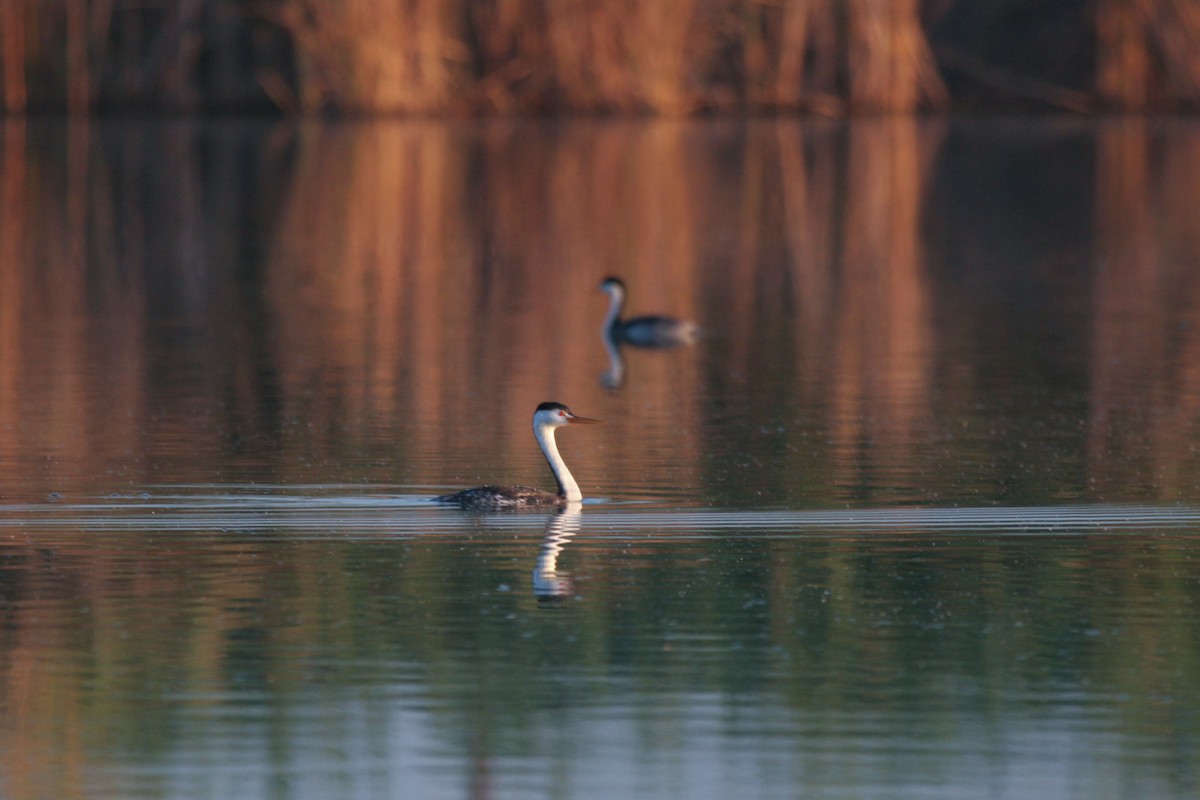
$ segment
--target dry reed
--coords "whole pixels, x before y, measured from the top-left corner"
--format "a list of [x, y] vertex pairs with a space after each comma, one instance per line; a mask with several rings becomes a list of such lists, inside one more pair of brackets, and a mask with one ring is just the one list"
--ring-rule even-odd
[[580, 0], [547, 6], [547, 34], [554, 85], [568, 106], [588, 110], [646, 110], [674, 115], [698, 108], [697, 67], [707, 55], [695, 0], [678, 0], [662, 3], [643, 3], [636, 0], [608, 3], [598, 0]]
[[[801, 3], [720, 2], [701, 6], [690, 0], [658, 4], [578, 2], [553, 5], [546, 24], [555, 81], [565, 107], [588, 110], [642, 110], [674, 115], [702, 109], [805, 109], [828, 113], [844, 109], [900, 111], [943, 106], [947, 98], [920, 25], [918, 0], [907, 0], [902, 5], [859, 2], [846, 5], [836, 0]], [[721, 60], [740, 53], [739, 66], [733, 71]]]
[[1195, 107], [1200, 101], [1200, 5], [1188, 0], [1103, 0], [1098, 3], [1095, 15], [1097, 45], [1096, 92], [1109, 107], [1124, 111], [1138, 111], [1172, 109], [1184, 105]]
[[849, 29], [847, 50], [850, 104], [855, 110], [910, 112], [918, 109], [924, 100], [934, 107], [945, 106], [947, 99], [945, 89], [938, 74], [920, 23], [919, 0], [849, 0], [847, 10]]
[[310, 111], [329, 106], [352, 112], [421, 112], [448, 110], [466, 85], [465, 67], [470, 54], [462, 39], [463, 4], [438, 0], [341, 0], [332, 3], [321, 0], [281, 0], [272, 15], [291, 34], [296, 45], [300, 110]]
[[[331, 110], [352, 113], [629, 112], [679, 115], [708, 110], [802, 110], [819, 113], [904, 112], [952, 105], [943, 72], [950, 70], [992, 91], [1000, 98], [1023, 93], [1031, 101], [1082, 110], [1102, 107], [1131, 111], [1200, 106], [1200, 6], [1190, 0], [1099, 0], [1077, 24], [1069, 49], [1096, 56], [1068, 62], [1047, 52], [1029, 75], [1012, 76], [980, 54], [965, 50], [942, 30], [937, 62], [928, 39], [932, 21], [966, 0], [624, 0], [270, 0], [251, 5], [228, 0], [184, 0], [159, 7], [130, 0], [8, 0], [0, 5], [0, 69], [4, 111], [59, 107], [79, 112], [103, 103], [192, 110], [235, 98], [257, 98], [287, 111]], [[247, 39], [263, 40], [266, 19], [275, 45], [244, 47]], [[996, 18], [1010, 0], [991, 0]]]
[[3, 107], [6, 112], [12, 114], [22, 113], [26, 110], [28, 91], [26, 80], [26, 29], [28, 21], [28, 6], [16, 0], [11, 0], [0, 5], [0, 67], [3, 75]]

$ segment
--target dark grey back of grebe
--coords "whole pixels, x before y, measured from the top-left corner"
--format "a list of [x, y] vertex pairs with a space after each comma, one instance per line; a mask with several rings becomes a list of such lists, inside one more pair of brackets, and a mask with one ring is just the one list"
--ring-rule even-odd
[[662, 316], [642, 316], [615, 323], [611, 328], [614, 338], [619, 342], [639, 347], [670, 347], [691, 344], [697, 339], [698, 331], [695, 323]]
[[485, 485], [434, 498], [435, 502], [458, 505], [461, 509], [479, 511], [514, 510], [533, 508], [557, 508], [565, 505], [565, 500], [561, 496], [528, 486], [507, 486]]
[[695, 343], [700, 329], [694, 322], [661, 315], [647, 315], [624, 319], [620, 318], [626, 294], [625, 283], [619, 278], [611, 276], [601, 281], [601, 289], [610, 294], [611, 304], [605, 334], [613, 343], [649, 348], [678, 346]]

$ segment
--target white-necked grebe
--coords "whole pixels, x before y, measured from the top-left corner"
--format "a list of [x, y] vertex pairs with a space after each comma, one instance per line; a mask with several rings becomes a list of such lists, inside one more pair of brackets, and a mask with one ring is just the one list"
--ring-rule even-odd
[[553, 473], [558, 486], [557, 494], [525, 486], [503, 486], [487, 485], [433, 498], [438, 502], [451, 503], [467, 510], [493, 510], [538, 507], [556, 507], [581, 501], [582, 495], [578, 485], [568, 469], [558, 450], [555, 439], [555, 429], [566, 425], [599, 423], [600, 420], [577, 416], [564, 405], [556, 402], [544, 402], [539, 404], [533, 416], [533, 429], [535, 438]]

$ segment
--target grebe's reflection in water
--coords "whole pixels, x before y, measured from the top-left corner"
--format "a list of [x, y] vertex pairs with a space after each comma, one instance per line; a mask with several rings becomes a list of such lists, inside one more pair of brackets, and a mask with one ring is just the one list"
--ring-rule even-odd
[[582, 504], [578, 502], [566, 504], [559, 512], [548, 519], [544, 539], [533, 570], [533, 591], [540, 604], [553, 604], [561, 602], [573, 593], [575, 587], [568, 574], [557, 572], [557, 559], [564, 546], [580, 529]]
[[624, 383], [625, 375], [625, 365], [621, 350], [621, 345], [605, 329], [602, 333], [602, 337], [609, 360], [609, 368], [601, 374], [601, 384], [604, 388], [612, 390], [620, 389]]

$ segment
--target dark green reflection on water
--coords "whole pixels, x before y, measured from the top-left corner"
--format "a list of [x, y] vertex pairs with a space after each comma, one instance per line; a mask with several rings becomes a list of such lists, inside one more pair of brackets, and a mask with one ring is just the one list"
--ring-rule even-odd
[[[265, 529], [254, 536], [183, 530], [170, 535], [88, 532], [94, 544], [82, 548], [78, 531], [35, 528], [37, 543], [6, 546], [0, 630], [5, 631], [5, 772], [25, 796], [77, 794], [56, 766], [75, 763], [86, 786], [131, 791], [139, 775], [158, 774], [164, 783], [140, 796], [203, 796], [210, 789], [282, 781], [300, 795], [349, 777], [361, 766], [439, 795], [467, 772], [504, 795], [527, 781], [541, 794], [556, 773], [580, 796], [609, 796], [628, 779], [655, 795], [689, 783], [654, 766], [681, 758], [684, 771], [712, 771], [774, 797], [805, 791], [842, 797], [838, 786], [889, 784], [898, 796], [982, 795], [981, 775], [999, 797], [1060, 784], [1098, 791], [1112, 782], [1158, 796], [1184, 796], [1194, 785], [1200, 718], [1200, 642], [1194, 622], [1200, 595], [1200, 539], [1188, 532], [1145, 529], [1113, 533], [910, 532], [865, 534], [725, 532], [698, 527], [673, 537], [631, 527], [626, 536], [590, 535], [585, 512], [581, 532], [559, 555], [574, 573], [575, 593], [552, 609], [538, 603], [529, 582], [542, 537], [536, 524], [505, 531], [466, 524], [456, 533], [377, 540]], [[707, 763], [710, 754], [747, 748], [785, 772], [789, 782], [774, 786], [767, 763]], [[174, 769], [212, 759], [209, 776], [192, 784]], [[234, 745], [256, 759], [224, 762], [220, 754]], [[623, 774], [605, 772], [615, 758]]]

